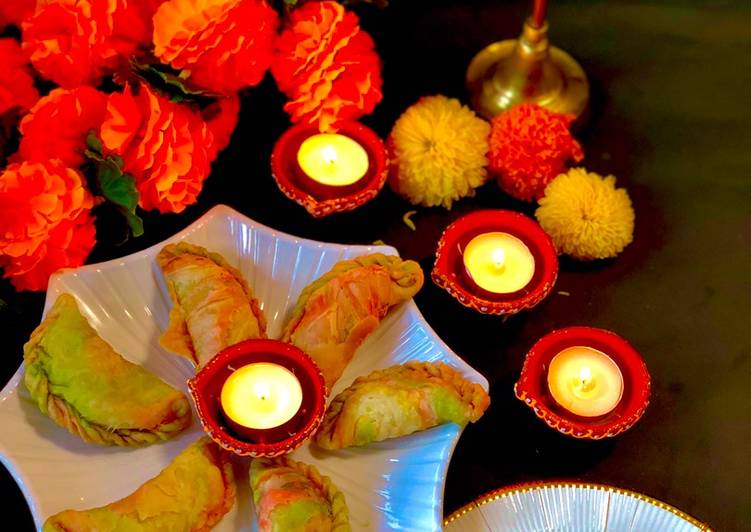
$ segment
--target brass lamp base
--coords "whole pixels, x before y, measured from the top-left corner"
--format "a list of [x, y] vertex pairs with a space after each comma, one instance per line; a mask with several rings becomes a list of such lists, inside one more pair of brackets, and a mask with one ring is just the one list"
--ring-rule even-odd
[[518, 40], [507, 40], [491, 44], [476, 55], [469, 65], [466, 76], [466, 82], [471, 94], [471, 103], [477, 113], [489, 119], [514, 105], [525, 102], [532, 102], [556, 112], [572, 114], [578, 117], [586, 110], [589, 97], [589, 85], [583, 69], [569, 54], [559, 48], [551, 47], [547, 38], [547, 22], [537, 29], [531, 19], [525, 22], [522, 34]]

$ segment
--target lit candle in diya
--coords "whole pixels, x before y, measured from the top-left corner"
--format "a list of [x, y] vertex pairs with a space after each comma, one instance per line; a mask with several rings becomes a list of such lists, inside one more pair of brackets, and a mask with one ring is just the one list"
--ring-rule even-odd
[[477, 235], [468, 242], [463, 254], [463, 262], [468, 275], [480, 288], [496, 294], [506, 294], [515, 292], [527, 286], [534, 276], [535, 270], [535, 259], [527, 245], [518, 238], [508, 233], [502, 232], [490, 232]]
[[302, 206], [315, 218], [355, 209], [373, 199], [384, 186], [388, 176], [389, 164], [388, 152], [382, 140], [372, 130], [357, 122], [345, 121], [337, 124], [337, 133], [320, 133], [317, 128], [304, 124], [296, 124], [284, 132], [275, 144], [271, 157], [271, 169], [274, 180], [285, 195]]
[[594, 348], [582, 346], [573, 346], [560, 351], [551, 360], [548, 371], [547, 380], [549, 390], [555, 402], [573, 414], [584, 417], [598, 417], [608, 414], [616, 408], [623, 395], [623, 376], [617, 364], [606, 354]]
[[369, 167], [368, 154], [361, 144], [348, 136], [337, 134], [317, 134], [309, 137], [302, 142], [297, 154], [297, 161], [304, 174], [318, 183], [328, 186], [341, 187], [354, 184], [365, 176]]
[[257, 439], [264, 439], [262, 431], [268, 431], [282, 426], [294, 418], [300, 409], [303, 395], [300, 382], [290, 370], [280, 365], [266, 362], [259, 362], [246, 365], [236, 370], [228, 377], [221, 390], [220, 399], [221, 407], [225, 417], [235, 431], [242, 435]]

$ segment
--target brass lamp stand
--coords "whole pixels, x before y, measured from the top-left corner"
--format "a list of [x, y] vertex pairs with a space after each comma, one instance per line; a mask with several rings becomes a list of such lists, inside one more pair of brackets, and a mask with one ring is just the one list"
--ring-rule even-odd
[[533, 102], [553, 111], [580, 116], [586, 108], [589, 97], [589, 86], [586, 75], [580, 65], [566, 52], [550, 45], [547, 37], [548, 25], [546, 21], [547, 0], [534, 0], [533, 14], [525, 21], [521, 35], [518, 40], [506, 40], [489, 45], [474, 57], [467, 70], [466, 82], [471, 94], [471, 102], [476, 112], [489, 119], [518, 103]]

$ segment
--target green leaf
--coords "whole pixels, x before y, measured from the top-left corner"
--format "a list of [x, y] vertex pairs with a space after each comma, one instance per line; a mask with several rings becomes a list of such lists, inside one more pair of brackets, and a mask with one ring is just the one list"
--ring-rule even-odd
[[124, 162], [123, 160], [120, 156], [112, 154], [108, 156], [109, 161], [110, 159], [121, 171], [124, 167]]
[[92, 161], [96, 162], [100, 162], [104, 161], [104, 158], [98, 153], [88, 149], [84, 151], [84, 155], [89, 159]]
[[135, 215], [135, 210], [131, 211], [127, 210], [123, 208], [119, 208], [119, 211], [124, 215], [134, 237], [142, 236], [144, 232], [143, 222], [141, 218], [136, 214]]
[[113, 154], [104, 155], [102, 142], [93, 130], [88, 135], [86, 140], [88, 148], [84, 152], [91, 164], [96, 170], [96, 186], [101, 194], [108, 202], [112, 203], [125, 218], [133, 235], [137, 237], [142, 235], [144, 231], [142, 219], [136, 214], [139, 196], [134, 177], [129, 174], [123, 172], [124, 163], [121, 157]]
[[176, 71], [171, 69], [167, 66], [159, 63], [152, 64], [146, 63], [141, 63], [134, 59], [131, 59], [131, 67], [136, 74], [152, 86], [164, 94], [170, 99], [175, 102], [181, 102], [187, 100], [194, 101], [200, 103], [210, 99], [218, 95], [208, 91], [191, 86], [187, 78], [189, 74], [187, 71]]
[[101, 154], [103, 151], [103, 146], [101, 141], [94, 130], [90, 130], [88, 134], [86, 139], [86, 143], [89, 151], [95, 152], [97, 154]]
[[121, 168], [109, 158], [99, 165], [98, 174], [98, 180], [101, 192], [108, 200], [129, 210], [134, 210], [138, 202], [138, 194], [135, 184], [135, 179], [131, 175], [122, 173]]
[[136, 187], [134, 177], [129, 174], [122, 173], [121, 161], [116, 161], [114, 157], [109, 157], [99, 162], [97, 173], [97, 178], [100, 191], [107, 200], [116, 205], [118, 209], [124, 216], [134, 236], [138, 237], [143, 234], [143, 222], [136, 213], [136, 208], [138, 204], [139, 194]]

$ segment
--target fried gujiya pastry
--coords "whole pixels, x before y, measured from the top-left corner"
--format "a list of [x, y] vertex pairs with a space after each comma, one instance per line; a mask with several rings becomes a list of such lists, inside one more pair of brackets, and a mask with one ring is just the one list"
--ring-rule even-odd
[[340, 377], [358, 347], [377, 326], [391, 307], [408, 300], [417, 293], [422, 286], [424, 278], [420, 266], [415, 262], [381, 254], [371, 254], [336, 263], [332, 269], [303, 290], [281, 340], [293, 343], [307, 353], [317, 363], [330, 389]]
[[157, 262], [164, 275], [173, 304], [168, 327], [160, 338], [160, 344], [167, 350], [189, 359], [200, 368], [224, 348], [244, 340], [265, 337], [265, 320], [258, 303], [240, 272], [226, 262], [222, 256], [186, 242], [166, 246], [158, 253]]
[[409, 362], [403, 365], [393, 366], [356, 379], [350, 386], [335, 397], [329, 405], [320, 428], [315, 437], [315, 442], [322, 448], [331, 450], [363, 445], [406, 435], [450, 422], [463, 426], [480, 418], [489, 405], [490, 401], [488, 394], [480, 385], [467, 380], [454, 368], [442, 363]]
[[260, 532], [350, 532], [348, 508], [344, 496], [328, 477], [322, 476], [313, 466], [292, 460], [284, 456], [273, 459], [261, 458], [255, 459], [251, 462], [249, 479]]
[[152, 532], [172, 531], [176, 532], [209, 531], [230, 510], [235, 501], [236, 489], [233, 472], [227, 454], [208, 438], [204, 437], [190, 445], [156, 476], [145, 483], [129, 496], [102, 507], [85, 510], [66, 510], [48, 518], [43, 527], [43, 532]]
[[74, 296], [61, 293], [43, 321], [34, 331], [24, 347], [25, 384], [38, 408], [58, 424], [88, 442], [107, 445], [138, 446], [169, 439], [189, 425], [191, 418], [191, 409], [186, 396], [143, 368], [126, 360], [99, 336], [80, 312]]

